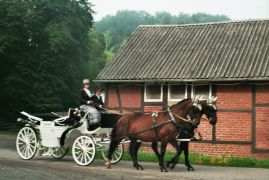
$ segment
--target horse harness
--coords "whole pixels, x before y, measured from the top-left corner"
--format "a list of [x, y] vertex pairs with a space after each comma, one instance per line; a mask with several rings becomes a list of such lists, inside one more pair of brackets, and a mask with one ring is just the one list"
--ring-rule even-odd
[[[151, 116], [152, 116], [152, 127], [150, 128], [145, 129], [140, 131], [133, 134], [134, 135], [140, 134], [151, 130], [154, 130], [156, 135], [156, 141], [158, 141], [159, 137], [159, 133], [158, 128], [166, 124], [172, 123], [177, 129], [179, 132], [182, 128], [182, 125], [179, 125], [176, 121], [174, 117], [174, 116], [186, 122], [191, 123], [193, 122], [190, 118], [188, 114], [187, 115], [188, 119], [186, 119], [182, 117], [171, 112], [169, 108], [168, 110], [164, 111], [159, 111], [153, 112]], [[158, 117], [158, 113], [160, 113], [161, 112], [168, 112], [168, 114], [170, 118], [168, 121], [158, 124], [157, 125], [156, 118]], [[127, 136], [125, 136], [114, 138], [115, 139], [119, 139], [129, 137], [129, 139], [132, 135], [131, 134], [127, 134]]]
[[[186, 122], [192, 123], [193, 122], [188, 114], [187, 115], [187, 119], [184, 118], [178, 115], [174, 114], [170, 111], [170, 109], [166, 110], [168, 111], [159, 111], [153, 112], [151, 116], [152, 116], [152, 127], [149, 129], [144, 130], [140, 132], [136, 133], [137, 134], [150, 130], [154, 130], [156, 135], [156, 141], [160, 140], [159, 139], [159, 132], [158, 130], [160, 126], [170, 123], [174, 125], [177, 129], [179, 132], [182, 128], [182, 125], [179, 125], [176, 121], [174, 117], [174, 116]], [[156, 118], [158, 117], [158, 113], [161, 112], [168, 112], [169, 118], [170, 119], [166, 122], [162, 123], [158, 125], [156, 122]]]

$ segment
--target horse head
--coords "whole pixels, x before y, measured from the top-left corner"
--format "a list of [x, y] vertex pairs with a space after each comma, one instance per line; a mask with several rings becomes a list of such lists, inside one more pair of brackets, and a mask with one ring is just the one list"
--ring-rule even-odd
[[208, 119], [210, 124], [215, 125], [217, 122], [217, 107], [216, 105], [217, 97], [212, 96], [212, 97], [207, 100], [200, 101], [199, 104], [201, 104], [202, 108], [202, 113], [205, 114]]
[[212, 97], [207, 100], [202, 100], [203, 98], [203, 96], [196, 96], [196, 97], [192, 99], [192, 108], [189, 109], [187, 113], [187, 115], [191, 117], [192, 118], [188, 118], [191, 119], [193, 127], [197, 127], [200, 123], [201, 118], [203, 114], [205, 114], [210, 124], [215, 125], [217, 122], [217, 108], [216, 103], [217, 97], [212, 96]]

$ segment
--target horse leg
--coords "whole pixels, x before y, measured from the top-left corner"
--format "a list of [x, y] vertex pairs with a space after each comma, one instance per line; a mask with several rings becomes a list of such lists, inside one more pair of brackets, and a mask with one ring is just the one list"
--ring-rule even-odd
[[134, 155], [137, 167], [137, 168], [141, 168], [139, 169], [144, 170], [144, 168], [138, 163], [137, 158], [138, 151], [141, 145], [141, 142], [136, 142], [136, 145]]
[[[169, 142], [176, 150], [176, 155], [168, 162], [167, 163], [167, 167], [168, 167], [170, 166], [170, 169], [174, 169], [174, 168], [178, 162], [179, 157], [182, 151], [179, 145], [178, 144], [177, 140], [175, 139], [174, 139]], [[170, 164], [171, 164], [172, 164], [171, 167]]]
[[182, 143], [182, 147], [184, 152], [185, 160], [185, 164], [187, 167], [188, 171], [195, 171], [193, 167], [191, 165], [188, 158], [189, 152], [189, 142], [187, 141], [185, 142], [180, 142]]
[[111, 168], [111, 164], [110, 162], [112, 158], [112, 154], [113, 154], [118, 145], [121, 141], [124, 138], [116, 139], [116, 127], [114, 127], [112, 131], [111, 140], [109, 147], [107, 161], [105, 163], [106, 168], [110, 169]]
[[131, 139], [130, 142], [129, 147], [129, 151], [133, 164], [134, 167], [136, 167], [136, 165], [134, 161], [133, 148], [134, 150], [134, 143], [135, 143], [133, 139]]
[[158, 151], [158, 142], [156, 141], [157, 142], [152, 142], [151, 148], [152, 148], [157, 157], [159, 161], [159, 165], [161, 166], [161, 162], [160, 153]]
[[133, 162], [133, 166], [138, 170], [140, 169], [143, 170], [143, 168], [139, 163], [138, 165], [137, 158], [137, 152], [141, 144], [142, 143], [138, 143], [136, 139], [131, 139], [131, 141], [129, 147], [130, 154]]
[[[174, 165], [177, 164], [179, 158], [182, 152], [181, 143], [181, 141], [179, 145], [177, 145], [177, 147], [174, 146], [176, 150], [176, 154], [171, 160], [167, 162], [167, 167], [171, 167], [169, 168], [172, 169], [176, 166]], [[169, 165], [172, 164], [172, 166]], [[175, 160], [177, 159], [177, 161]], [[175, 162], [176, 161], [176, 164]]]
[[164, 164], [164, 156], [166, 151], [167, 143], [168, 142], [162, 142], [161, 145], [160, 162], [160, 168], [161, 172], [168, 172]]

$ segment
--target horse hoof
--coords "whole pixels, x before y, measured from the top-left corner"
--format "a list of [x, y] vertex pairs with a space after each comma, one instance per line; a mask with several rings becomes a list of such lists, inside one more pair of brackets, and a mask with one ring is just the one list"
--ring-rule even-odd
[[168, 172], [168, 171], [165, 167], [161, 167], [161, 172]]
[[138, 165], [138, 170], [141, 169], [139, 170], [144, 170], [144, 168], [140, 165]]
[[174, 164], [170, 166], [170, 168], [171, 170], [175, 168], [176, 164]]
[[169, 167], [171, 163], [171, 162], [168, 161], [166, 164], [166, 167], [170, 168]]
[[105, 163], [105, 167], [108, 169], [111, 169], [111, 164], [107, 163]]
[[187, 167], [188, 171], [194, 171], [196, 170], [192, 167], [188, 167], [188, 169]]

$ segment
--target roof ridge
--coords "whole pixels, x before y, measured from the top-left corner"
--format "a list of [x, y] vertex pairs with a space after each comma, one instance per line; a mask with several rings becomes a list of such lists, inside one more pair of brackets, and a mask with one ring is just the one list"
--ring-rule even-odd
[[139, 25], [138, 28], [142, 28], [157, 27], [176, 27], [193, 26], [210, 25], [226, 24], [233, 23], [239, 23], [256, 22], [269, 21], [269, 19], [248, 19], [246, 20], [235, 20], [227, 21], [211, 22], [200, 23], [186, 24], [166, 24], [164, 25], [160, 24], [150, 25]]

